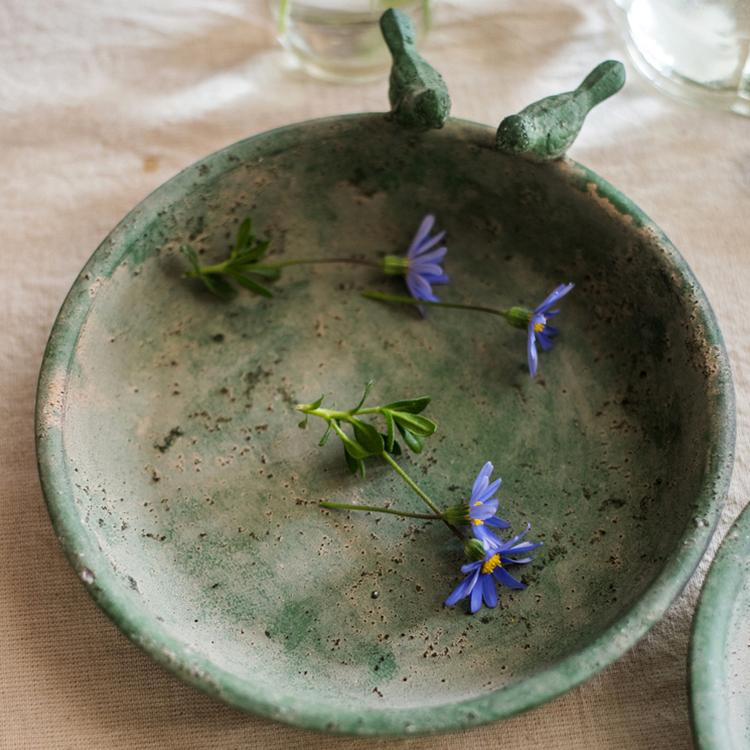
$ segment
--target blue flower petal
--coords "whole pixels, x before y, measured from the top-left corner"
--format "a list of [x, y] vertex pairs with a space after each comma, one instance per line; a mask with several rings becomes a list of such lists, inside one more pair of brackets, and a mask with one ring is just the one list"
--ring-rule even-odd
[[[422, 299], [418, 295], [415, 287], [408, 275], [406, 276], [405, 281], [410, 294], [414, 299]], [[425, 318], [425, 310], [424, 306], [416, 305], [417, 309], [421, 317]]]
[[538, 357], [536, 347], [536, 342], [533, 324], [530, 322], [528, 329], [527, 352], [528, 367], [531, 377], [535, 377], [538, 366]]
[[489, 478], [494, 468], [492, 463], [488, 461], [485, 464], [477, 475], [472, 487], [471, 498], [470, 502], [475, 502], [479, 493], [480, 493], [489, 485]]
[[553, 343], [551, 339], [543, 332], [536, 333], [536, 337], [543, 351], [548, 351], [552, 349]]
[[421, 256], [429, 251], [442, 241], [446, 233], [444, 229], [436, 234], [429, 238], [426, 238], [421, 241], [416, 251], [412, 257], [416, 258]]
[[469, 517], [472, 519], [485, 521], [490, 518], [496, 515], [498, 508], [498, 499], [493, 500], [479, 505], [473, 504], [470, 506], [469, 513]]
[[525, 589], [527, 586], [513, 577], [502, 567], [496, 567], [492, 573], [499, 582], [509, 588], [514, 589]]
[[485, 525], [490, 526], [496, 528], [504, 529], [509, 528], [511, 524], [508, 521], [497, 516], [494, 516], [485, 520]]
[[543, 546], [543, 542], [534, 543], [528, 542], [516, 545], [504, 551], [508, 554], [518, 554], [528, 552]]
[[562, 284], [555, 288], [541, 304], [535, 309], [534, 313], [543, 313], [547, 310], [560, 299], [570, 292], [574, 288], [574, 284], [570, 283], [566, 284]]
[[[414, 262], [425, 263], [432, 263], [439, 264], [443, 259], [447, 253], [447, 246], [442, 246], [442, 247], [426, 252], [422, 252], [414, 258]], [[442, 236], [444, 233], [437, 236]]]
[[523, 539], [528, 532], [531, 528], [531, 524], [528, 522], [526, 528], [521, 532], [506, 542], [503, 543], [502, 548], [504, 552], [511, 549], [522, 539]]
[[461, 573], [467, 574], [476, 570], [481, 567], [482, 561], [477, 561], [465, 564], [461, 566]]
[[[504, 543], [502, 539], [489, 530], [488, 526], [485, 522], [485, 525], [479, 528], [485, 529], [484, 534], [481, 540], [485, 545], [487, 550], [493, 552], [500, 552], [502, 556], [504, 548]], [[475, 536], [479, 536], [475, 534]]]
[[486, 487], [474, 498], [474, 502], [478, 501], [485, 503], [489, 502], [492, 497], [500, 487], [502, 483], [502, 479], [497, 479]]
[[474, 574], [467, 576], [462, 582], [458, 584], [445, 601], [445, 606], [452, 606], [462, 599], [466, 597], [474, 588], [479, 575], [478, 569]]
[[431, 230], [435, 222], [435, 215], [428, 214], [423, 219], [411, 243], [407, 252], [407, 256], [411, 258], [420, 250], [420, 246]]
[[480, 609], [482, 605], [483, 593], [483, 586], [479, 585], [475, 585], [471, 591], [470, 610], [472, 614], [476, 613]]
[[431, 286], [418, 274], [412, 273], [411, 271], [407, 274], [406, 279], [407, 285], [413, 297], [420, 300], [434, 301], [438, 301], [438, 299], [432, 291]]
[[481, 576], [482, 580], [483, 596], [485, 604], [488, 608], [493, 608], [497, 605], [498, 597], [495, 583], [491, 575], [485, 575]]
[[443, 271], [439, 265], [432, 263], [426, 263], [422, 264], [419, 260], [411, 261], [409, 268], [409, 272], [418, 275], [426, 280], [429, 277], [439, 276]]
[[471, 524], [471, 530], [474, 538], [478, 539], [484, 543], [486, 549], [498, 547], [498, 539], [487, 529], [486, 524], [482, 525], [475, 525]]

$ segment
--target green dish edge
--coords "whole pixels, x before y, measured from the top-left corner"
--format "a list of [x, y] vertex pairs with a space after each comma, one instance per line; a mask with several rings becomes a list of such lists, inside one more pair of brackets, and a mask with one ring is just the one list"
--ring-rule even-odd
[[748, 504], [737, 518], [725, 537], [709, 570], [698, 603], [692, 629], [689, 656], [689, 677], [691, 720], [696, 747], [700, 750], [743, 750], [735, 741], [730, 730], [732, 722], [726, 695], [726, 646], [733, 605], [748, 573], [748, 565], [737, 565], [738, 561], [750, 563], [750, 506]]

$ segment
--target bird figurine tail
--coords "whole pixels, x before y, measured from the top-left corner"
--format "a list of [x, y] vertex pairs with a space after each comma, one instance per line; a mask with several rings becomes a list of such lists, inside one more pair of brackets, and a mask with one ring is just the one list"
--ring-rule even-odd
[[586, 77], [576, 90], [576, 94], [587, 101], [587, 106], [589, 110], [606, 99], [618, 92], [623, 86], [625, 82], [625, 68], [620, 61], [607, 60], [596, 66]]
[[381, 32], [394, 60], [408, 49], [412, 54], [416, 53], [416, 34], [414, 26], [408, 15], [393, 9], [388, 9], [382, 15], [380, 19]]

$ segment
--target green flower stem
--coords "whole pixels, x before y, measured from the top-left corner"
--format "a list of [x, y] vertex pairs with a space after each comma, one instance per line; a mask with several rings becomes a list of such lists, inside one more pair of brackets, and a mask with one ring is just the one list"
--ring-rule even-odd
[[382, 263], [358, 258], [313, 258], [311, 259], [292, 259], [268, 263], [260, 264], [256, 267], [270, 269], [281, 268], [289, 266], [311, 264], [346, 264], [363, 265], [375, 268], [382, 269]]
[[391, 466], [394, 470], [404, 481], [430, 508], [445, 523], [455, 536], [463, 542], [464, 538], [460, 531], [452, 524], [448, 522], [431, 499], [411, 478], [387, 452], [383, 451], [380, 455], [382, 459]]
[[415, 513], [401, 510], [376, 506], [356, 504], [350, 504], [324, 501], [319, 503], [320, 506], [329, 509], [334, 509], [375, 512], [391, 514], [399, 516], [428, 520], [444, 520], [441, 515]]
[[304, 407], [307, 405], [299, 404], [294, 407], [302, 413], [323, 418], [326, 422], [337, 421], [352, 422], [355, 416], [382, 413], [382, 407], [369, 407], [344, 411], [321, 408], [320, 407], [310, 410]]
[[[296, 265], [331, 264], [346, 264], [363, 265], [375, 268], [382, 269], [382, 263], [355, 258], [312, 258], [308, 259], [290, 259], [281, 261], [252, 264], [242, 269], [250, 274], [255, 270], [273, 270]], [[235, 259], [230, 258], [222, 262], [210, 265], [201, 266], [199, 272], [193, 271], [188, 273], [189, 276], [221, 274], [226, 273], [228, 268], [234, 264]]]
[[465, 304], [427, 301], [416, 299], [412, 297], [404, 295], [397, 295], [374, 291], [364, 291], [362, 296], [369, 299], [388, 302], [392, 302], [417, 306], [425, 306], [440, 307], [470, 311], [481, 312], [496, 315], [507, 319], [509, 311], [507, 310]]

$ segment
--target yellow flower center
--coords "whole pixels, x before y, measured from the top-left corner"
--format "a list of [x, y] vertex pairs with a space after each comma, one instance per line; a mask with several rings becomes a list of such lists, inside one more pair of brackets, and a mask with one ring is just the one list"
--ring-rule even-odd
[[495, 568], [502, 567], [502, 563], [498, 552], [491, 557], [483, 563], [481, 570], [481, 574], [489, 574], [493, 572]]
[[540, 321], [541, 322], [536, 322], [534, 325], [534, 330], [537, 334], [543, 331], [545, 327], [545, 323]]
[[479, 519], [471, 519], [471, 523], [476, 526], [479, 526], [484, 524], [484, 521]]

